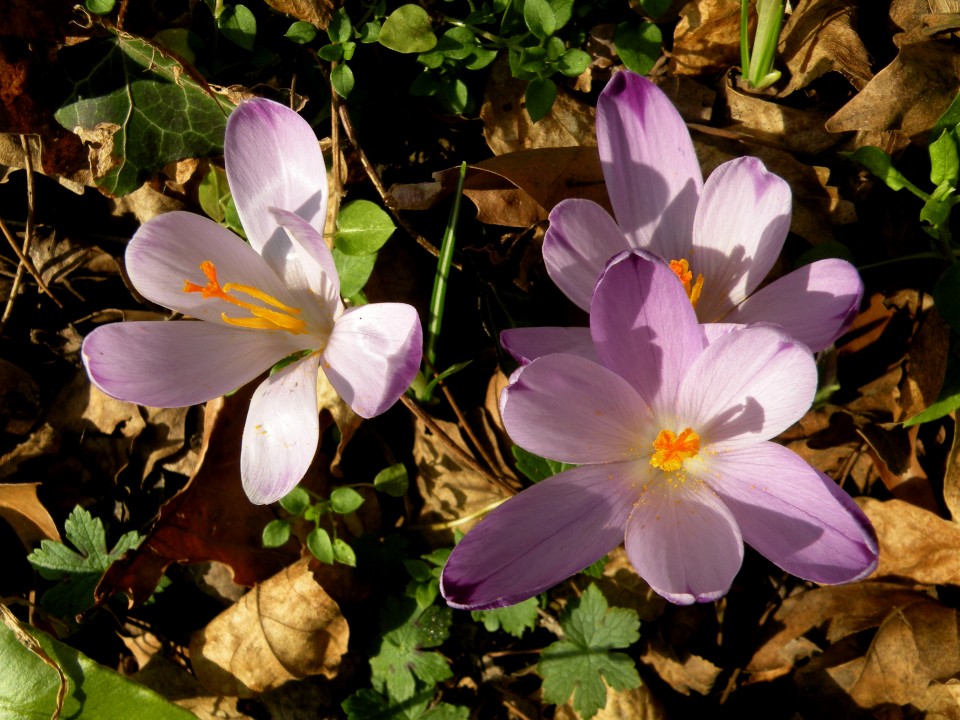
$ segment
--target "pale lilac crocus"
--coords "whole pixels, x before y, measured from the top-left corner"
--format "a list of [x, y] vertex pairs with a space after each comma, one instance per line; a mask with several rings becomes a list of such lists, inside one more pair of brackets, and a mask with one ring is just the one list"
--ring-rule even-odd
[[874, 532], [863, 512], [833, 481], [786, 448], [769, 440], [804, 415], [816, 391], [817, 373], [810, 351], [777, 326], [764, 324], [726, 329], [708, 341], [677, 278], [663, 261], [639, 250], [615, 256], [599, 281], [591, 306], [590, 327], [597, 362], [574, 354], [545, 354], [520, 369], [501, 396], [501, 413], [508, 433], [518, 445], [543, 457], [579, 465], [522, 491], [492, 512], [456, 546], [443, 571], [440, 588], [450, 606], [475, 610], [512, 604], [543, 591], [599, 559], [622, 542], [633, 566], [655, 591], [676, 604], [710, 601], [725, 595], [742, 563], [744, 541], [787, 572], [820, 583], [843, 583], [864, 577], [876, 567], [878, 549]]
[[[746, 156], [721, 164], [704, 183], [689, 131], [665, 93], [644, 77], [625, 70], [614, 75], [599, 97], [597, 109], [597, 138], [603, 172], [615, 219], [604, 208], [586, 199], [563, 200], [551, 211], [543, 248], [544, 263], [555, 284], [578, 306], [588, 311], [595, 283], [607, 261], [619, 252], [633, 248], [646, 250], [670, 262], [684, 283], [701, 323], [776, 323], [815, 352], [826, 348], [845, 330], [857, 312], [862, 296], [862, 283], [854, 266], [841, 259], [823, 259], [799, 268], [758, 289], [781, 253], [791, 222], [791, 190], [785, 181], [767, 170], [759, 159]], [[517, 348], [517, 355], [530, 358], [557, 348], [559, 339], [542, 329], [535, 336], [522, 329], [508, 331], [504, 342]]]
[[314, 131], [295, 111], [263, 98], [243, 101], [228, 119], [224, 146], [227, 177], [249, 244], [206, 217], [186, 212], [170, 212], [147, 221], [128, 243], [125, 267], [134, 286], [147, 299], [196, 320], [115, 323], [95, 329], [83, 342], [82, 358], [92, 382], [109, 396], [149, 406], [182, 407], [209, 401], [250, 382], [285, 358], [292, 360], [262, 381], [251, 399], [243, 435], [240, 467], [244, 491], [254, 503], [270, 503], [284, 496], [303, 478], [316, 452], [319, 436], [316, 383], [320, 366], [337, 392], [359, 415], [370, 418], [388, 409], [408, 387], [418, 369], [422, 348], [421, 326], [415, 308], [402, 303], [379, 303], [345, 309], [339, 294], [339, 279], [332, 255], [323, 239], [328, 193], [324, 163]]

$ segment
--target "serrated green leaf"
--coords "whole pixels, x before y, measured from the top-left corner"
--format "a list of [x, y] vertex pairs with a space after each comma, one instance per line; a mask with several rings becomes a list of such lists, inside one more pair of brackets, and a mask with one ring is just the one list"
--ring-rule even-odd
[[662, 45], [662, 34], [660, 28], [652, 23], [631, 21], [618, 24], [614, 36], [614, 43], [619, 56], [627, 68], [639, 74], [646, 75], [654, 66], [661, 53]]
[[272, 548], [284, 545], [289, 539], [291, 532], [291, 526], [288, 521], [281, 519], [275, 519], [268, 523], [264, 528], [262, 534], [262, 543], [265, 548]]
[[627, 690], [640, 686], [640, 679], [633, 661], [628, 655], [610, 650], [627, 647], [639, 639], [639, 618], [634, 610], [623, 608], [609, 608], [605, 597], [595, 585], [590, 585], [579, 598], [570, 602], [559, 619], [566, 638], [543, 649], [537, 670], [543, 678], [543, 697], [549, 702], [558, 704], [565, 703], [573, 696], [573, 708], [587, 720], [606, 705], [606, 684], [618, 690]]
[[66, 102], [54, 115], [57, 122], [68, 130], [102, 138], [103, 145], [94, 178], [100, 188], [115, 196], [122, 196], [134, 191], [163, 166], [181, 159], [221, 154], [227, 116], [233, 105], [200, 87], [173, 57], [160, 48], [126, 34], [90, 40], [60, 50], [58, 58], [73, 89]]
[[256, 19], [252, 12], [245, 5], [239, 4], [238, 5], [226, 7], [217, 20], [218, 27], [224, 36], [231, 42], [246, 50], [252, 50], [255, 44], [257, 29]]
[[525, 93], [526, 110], [534, 124], [547, 115], [552, 107], [557, 95], [557, 85], [551, 80], [538, 78], [530, 81]]
[[399, 7], [388, 16], [381, 27], [377, 42], [389, 49], [402, 53], [423, 53], [429, 51], [435, 47], [438, 41], [432, 29], [432, 25], [429, 15], [425, 9], [418, 5], [412, 4], [407, 4]]
[[421, 613], [413, 601], [389, 597], [381, 614], [380, 625], [383, 632], [379, 649], [370, 659], [371, 679], [374, 688], [397, 702], [408, 700], [415, 695], [418, 680], [429, 687], [452, 676], [446, 660], [438, 652], [425, 652], [424, 649], [438, 646], [447, 639], [453, 611], [447, 607], [430, 606]]
[[934, 186], [939, 186], [945, 183], [954, 188], [960, 175], [960, 148], [958, 148], [958, 141], [956, 129], [951, 130], [944, 130], [940, 137], [927, 148], [931, 162], [931, 170], [930, 179]]
[[322, 528], [316, 528], [307, 536], [306, 543], [309, 550], [317, 559], [326, 564], [333, 564], [335, 560], [331, 538], [326, 530]]
[[406, 466], [402, 463], [396, 463], [378, 472], [374, 479], [373, 483], [376, 490], [394, 497], [401, 497], [406, 494], [409, 486], [409, 478]]
[[355, 83], [353, 72], [346, 63], [342, 63], [335, 66], [331, 72], [331, 83], [335, 92], [343, 98], [347, 98], [353, 90]]
[[539, 39], [544, 40], [553, 34], [557, 27], [557, 19], [553, 9], [547, 0], [523, 0], [523, 13], [524, 21], [531, 33]]
[[296, 21], [290, 25], [285, 34], [284, 37], [298, 44], [306, 44], [312, 42], [315, 38], [317, 34], [317, 29], [312, 23], [304, 21]]
[[288, 512], [293, 515], [298, 516], [302, 514], [310, 504], [310, 495], [306, 490], [298, 486], [293, 489], [289, 493], [279, 500], [280, 505]]
[[354, 200], [343, 205], [337, 218], [337, 230], [335, 236], [335, 245], [342, 252], [349, 255], [367, 255], [377, 252], [388, 240], [396, 228], [388, 213], [375, 203], [367, 200]]
[[345, 297], [352, 297], [361, 291], [366, 284], [372, 272], [377, 256], [376, 254], [364, 255], [348, 255], [334, 247], [332, 252], [335, 264], [337, 268], [340, 281], [340, 292]]
[[[176, 706], [145, 687], [95, 662], [76, 650], [33, 628], [26, 628], [67, 677], [68, 685], [60, 718], [82, 718], [86, 720], [113, 720], [130, 716], [130, 709], [135, 707], [137, 720], [196, 720], [193, 714]], [[0, 622], [0, 696], [0, 717], [16, 720], [48, 720], [52, 717], [61, 683], [57, 672], [19, 642], [11, 629]]]
[[351, 39], [353, 30], [351, 21], [345, 9], [341, 7], [332, 15], [327, 32], [330, 42], [335, 43], [344, 43]]
[[536, 626], [538, 603], [535, 597], [510, 606], [490, 610], [472, 611], [471, 615], [474, 620], [483, 622], [485, 629], [489, 632], [501, 630], [520, 639], [527, 630], [533, 630]]
[[352, 488], [346, 487], [340, 487], [335, 489], [331, 492], [330, 499], [333, 511], [339, 514], [349, 514], [356, 511], [363, 503], [364, 499], [362, 495]]
[[441, 702], [428, 709], [429, 704], [435, 694], [432, 687], [419, 692], [401, 704], [396, 703], [371, 689], [361, 689], [345, 700], [341, 705], [349, 720], [469, 720], [469, 709], [463, 706], [456, 706]]
[[610, 558], [606, 555], [584, 568], [580, 572], [588, 576], [598, 578], [602, 577], [604, 569]]

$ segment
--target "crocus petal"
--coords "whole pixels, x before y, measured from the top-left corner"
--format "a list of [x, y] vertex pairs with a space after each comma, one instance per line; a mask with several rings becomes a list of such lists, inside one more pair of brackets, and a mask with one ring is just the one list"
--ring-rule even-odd
[[821, 583], [840, 583], [854, 581], [871, 573], [877, 564], [878, 548], [875, 533], [863, 512], [830, 478], [812, 468], [792, 451], [773, 443], [762, 444], [710, 457], [711, 484], [732, 512], [739, 525], [745, 541], [782, 569], [801, 578]]
[[288, 334], [264, 333], [214, 325], [200, 321], [149, 321], [114, 323], [96, 328], [83, 340], [82, 357], [91, 381], [106, 394], [122, 400], [155, 407], [184, 407], [207, 401], [232, 391], [252, 380], [294, 350], [287, 340]]
[[296, 263], [296, 254], [287, 235], [270, 214], [269, 208], [279, 208], [295, 213], [321, 233], [324, 229], [328, 194], [325, 167], [317, 139], [310, 125], [291, 109], [266, 99], [258, 98], [243, 101], [231, 114], [227, 124], [224, 146], [225, 163], [228, 180], [241, 222], [252, 247], [260, 253], [281, 277], [286, 277], [288, 265]]
[[624, 522], [635, 498], [629, 479], [619, 476], [630, 468], [620, 463], [606, 466], [585, 466], [569, 470], [544, 480], [505, 502], [470, 531], [454, 549], [445, 566], [441, 578], [441, 591], [448, 604], [456, 608], [481, 609], [513, 604], [535, 595], [556, 584], [610, 552], [622, 541]]
[[640, 576], [658, 593], [676, 604], [712, 601], [726, 594], [743, 560], [743, 543], [734, 517], [708, 486], [690, 479], [679, 486], [668, 485], [661, 477], [659, 482], [645, 491], [627, 522], [625, 537], [625, 546], [628, 557]]
[[422, 331], [418, 315], [412, 306], [398, 303], [379, 303], [352, 308], [345, 312], [337, 321], [327, 346], [322, 355], [322, 367], [334, 388], [356, 413], [365, 418], [376, 416], [392, 406], [409, 386], [417, 372], [422, 354]]
[[668, 260], [686, 257], [690, 247], [694, 217], [703, 182], [699, 165], [688, 130], [679, 114], [665, 94], [645, 77], [629, 72], [615, 73], [600, 95], [597, 107], [597, 141], [606, 184], [618, 225], [628, 237], [631, 246], [647, 249]]
[[760, 160], [750, 157], [742, 157], [725, 163], [716, 168], [706, 181], [697, 211], [693, 229], [693, 248], [689, 261], [694, 274], [702, 274], [705, 280], [697, 309], [701, 322], [715, 322], [750, 294], [763, 280], [777, 259], [789, 230], [791, 214], [791, 192], [788, 184], [781, 178], [767, 171]]
[[552, 280], [567, 297], [585, 311], [589, 311], [593, 291], [599, 276], [610, 258], [630, 248], [627, 238], [606, 210], [592, 201], [581, 199], [566, 199], [557, 204], [549, 215], [549, 227], [544, 238], [542, 252], [545, 265]]
[[316, 383], [319, 355], [314, 354], [291, 364], [267, 378], [255, 392], [251, 400], [243, 433], [241, 455], [241, 474], [243, 487], [249, 499], [256, 504], [267, 504], [277, 501], [293, 489], [306, 473], [314, 457], [319, 439], [319, 421], [317, 405]]
[[142, 295], [150, 301], [193, 317], [223, 325], [222, 312], [231, 317], [249, 317], [248, 312], [215, 298], [205, 298], [201, 292], [184, 292], [185, 281], [204, 287], [208, 282], [199, 265], [208, 260], [215, 265], [219, 284], [236, 283], [255, 287], [289, 305], [296, 305], [296, 300], [266, 262], [240, 238], [208, 218], [188, 212], [174, 211], [154, 217], [139, 228], [128, 245], [125, 255], [125, 265], [132, 283]]
[[500, 341], [505, 350], [519, 363], [526, 364], [539, 357], [550, 354], [559, 353], [574, 354], [597, 362], [597, 358], [589, 328], [583, 327], [531, 327], [507, 329], [501, 332]]
[[672, 407], [680, 380], [704, 346], [704, 339], [691, 304], [675, 273], [662, 261], [639, 250], [619, 256], [609, 264], [597, 285], [591, 310], [591, 331], [601, 363], [628, 381], [653, 409]]
[[780, 325], [793, 337], [807, 345], [813, 353], [826, 348], [843, 333], [858, 312], [863, 292], [863, 284], [855, 267], [846, 261], [838, 259], [824, 259], [802, 267], [776, 280], [753, 294], [726, 316], [726, 321], [743, 323], [770, 322]]
[[773, 437], [797, 421], [810, 406], [816, 392], [817, 374], [814, 360], [808, 349], [794, 341], [778, 327], [757, 325], [732, 331], [712, 342], [691, 365], [680, 387], [677, 399], [676, 414], [683, 424], [697, 431], [703, 444], [719, 444], [725, 448], [740, 447]]
[[556, 354], [540, 357], [524, 367], [513, 382], [501, 394], [500, 408], [506, 431], [518, 445], [538, 455], [555, 460], [579, 464], [624, 460], [636, 456], [636, 445], [649, 421], [649, 415], [644, 402], [624, 379], [599, 364], [578, 356]]
[[298, 256], [299, 263], [291, 264], [288, 278], [298, 271], [303, 274], [294, 280], [294, 287], [306, 287], [321, 300], [328, 315], [332, 318], [341, 311], [342, 303], [339, 293], [339, 277], [332, 253], [324, 241], [322, 235], [307, 222], [295, 214], [284, 210], [273, 208], [271, 212], [278, 224], [288, 232]]

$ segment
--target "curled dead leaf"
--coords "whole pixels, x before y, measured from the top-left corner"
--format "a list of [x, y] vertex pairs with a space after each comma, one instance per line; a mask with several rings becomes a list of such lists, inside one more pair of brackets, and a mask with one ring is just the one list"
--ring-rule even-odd
[[60, 536], [55, 523], [44, 506], [40, 502], [37, 496], [38, 483], [20, 483], [16, 484], [0, 484], [0, 517], [9, 523], [27, 550], [31, 550], [43, 539], [59, 541]]

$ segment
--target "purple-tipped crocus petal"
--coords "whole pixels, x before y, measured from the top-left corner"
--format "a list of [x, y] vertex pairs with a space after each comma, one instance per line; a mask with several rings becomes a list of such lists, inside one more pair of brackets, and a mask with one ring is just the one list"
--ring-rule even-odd
[[625, 521], [636, 495], [629, 478], [622, 477], [635, 463], [574, 468], [546, 479], [505, 502], [471, 530], [454, 549], [445, 566], [441, 578], [441, 591], [450, 606], [466, 609], [481, 609], [510, 605], [531, 597], [556, 584], [613, 550], [623, 539]]
[[358, 415], [365, 418], [374, 417], [392, 406], [409, 386], [417, 372], [422, 354], [422, 331], [418, 315], [412, 306], [398, 303], [377, 303], [353, 308], [347, 311], [338, 319], [322, 357], [322, 367], [334, 388]]
[[690, 247], [694, 217], [703, 182], [699, 165], [688, 130], [679, 114], [665, 94], [646, 78], [630, 72], [615, 73], [600, 95], [597, 107], [597, 138], [603, 172], [617, 223], [629, 240], [630, 246], [649, 250], [668, 260], [686, 257]]
[[693, 248], [688, 259], [694, 274], [703, 274], [704, 284], [696, 312], [703, 323], [719, 320], [759, 286], [778, 258], [789, 229], [791, 214], [791, 192], [788, 184], [781, 178], [767, 171], [760, 160], [750, 157], [742, 157], [725, 163], [716, 168], [705, 183], [693, 226]]
[[519, 363], [526, 364], [541, 356], [558, 353], [574, 354], [597, 362], [595, 349], [589, 328], [583, 327], [526, 327], [509, 329], [501, 331], [500, 342], [504, 349]]
[[231, 283], [253, 286], [289, 305], [296, 305], [296, 300], [266, 262], [238, 236], [209, 219], [193, 213], [174, 211], [153, 218], [139, 228], [128, 245], [125, 255], [125, 265], [132, 283], [141, 294], [150, 301], [193, 317], [224, 325], [221, 314], [225, 312], [230, 317], [250, 317], [248, 312], [216, 298], [204, 298], [201, 292], [184, 292], [184, 282], [189, 281], [202, 287], [209, 281], [199, 267], [205, 260], [213, 263], [221, 286]]
[[650, 422], [645, 403], [624, 379], [599, 364], [575, 355], [555, 354], [539, 358], [523, 368], [516, 378], [501, 394], [500, 409], [506, 430], [517, 444], [535, 454], [555, 460], [579, 464], [608, 462], [628, 459], [636, 456], [638, 439]]
[[710, 475], [717, 480], [708, 480], [730, 509], [740, 526], [744, 541], [784, 570], [803, 579], [830, 584], [858, 580], [871, 573], [877, 564], [878, 548], [875, 533], [863, 512], [830, 478], [812, 468], [791, 450], [766, 441], [755, 446], [716, 455], [709, 460]]
[[690, 367], [680, 387], [676, 407], [677, 416], [699, 433], [702, 443], [730, 448], [749, 445], [775, 436], [797, 421], [810, 406], [816, 392], [817, 374], [815, 363], [809, 351], [776, 327], [758, 325], [735, 330], [717, 339], [704, 350]]
[[328, 190], [324, 163], [317, 139], [310, 125], [291, 109], [266, 99], [259, 98], [242, 101], [228, 119], [224, 144], [225, 163], [228, 180], [242, 225], [251, 244], [283, 278], [289, 265], [296, 262], [290, 241], [269, 212], [269, 208], [280, 208], [297, 214], [322, 234], [325, 223]]
[[256, 504], [267, 504], [277, 501], [292, 490], [306, 473], [314, 457], [319, 439], [319, 419], [317, 405], [316, 381], [319, 355], [314, 354], [295, 362], [268, 377], [256, 390], [251, 400], [243, 433], [241, 453], [241, 475], [243, 487], [250, 501]]
[[661, 260], [641, 251], [634, 251], [620, 255], [611, 261], [597, 285], [591, 309], [591, 332], [601, 364], [627, 380], [654, 410], [672, 407], [680, 381], [704, 346], [704, 339], [691, 304], [675, 273]]
[[215, 325], [200, 321], [147, 321], [114, 323], [96, 328], [85, 338], [82, 348], [83, 362], [93, 383], [106, 394], [122, 400], [155, 407], [186, 407], [218, 397], [249, 382], [296, 349], [287, 341], [293, 337], [285, 333], [265, 333]]
[[[339, 293], [339, 277], [333, 257], [322, 236], [307, 222], [291, 212], [274, 208], [271, 212], [278, 224], [288, 232], [298, 256], [298, 263], [291, 265], [286, 279], [295, 282], [294, 287], [306, 287], [323, 302], [325, 313], [332, 318], [336, 317], [343, 306]], [[300, 277], [291, 277], [299, 270]]]
[[753, 294], [725, 317], [728, 321], [742, 323], [772, 322], [780, 325], [793, 337], [807, 345], [815, 353], [827, 347], [844, 332], [858, 312], [863, 292], [863, 284], [855, 267], [846, 261], [838, 259], [824, 259], [802, 267], [776, 280]]
[[672, 602], [679, 604], [711, 601], [725, 595], [742, 563], [743, 545], [739, 529], [731, 512], [708, 486], [690, 479], [676, 487], [660, 477], [641, 497], [627, 522], [625, 537], [625, 548], [631, 563], [643, 579], [657, 592]]
[[581, 199], [566, 199], [557, 204], [549, 215], [549, 227], [544, 238], [542, 252], [548, 274], [561, 291], [573, 302], [585, 311], [589, 311], [594, 287], [607, 262], [614, 256], [630, 248], [630, 244], [617, 224], [605, 209], [592, 201]]

